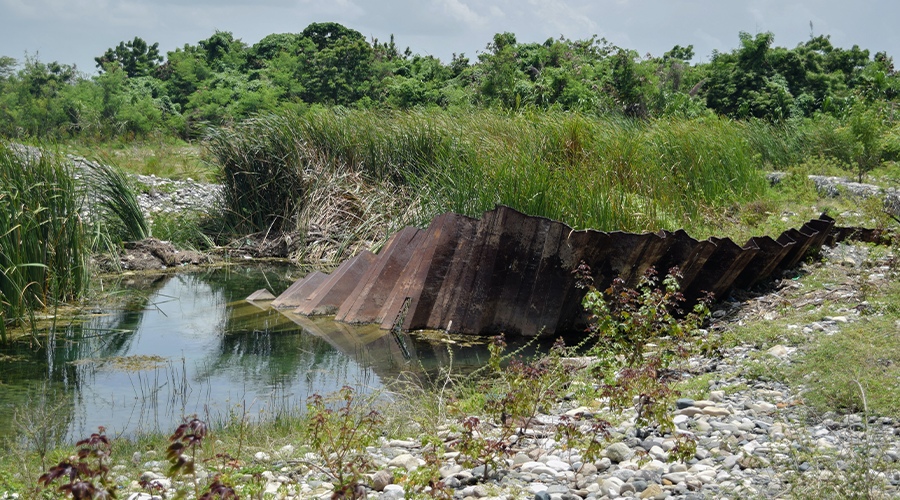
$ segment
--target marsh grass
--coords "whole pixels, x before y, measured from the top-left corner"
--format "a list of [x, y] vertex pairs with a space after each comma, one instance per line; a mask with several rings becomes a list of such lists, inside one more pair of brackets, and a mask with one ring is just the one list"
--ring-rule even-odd
[[106, 226], [106, 232], [113, 236], [121, 241], [135, 241], [142, 240], [150, 236], [150, 227], [144, 216], [137, 199], [135, 187], [124, 171], [108, 160], [91, 162], [87, 164], [88, 191], [92, 202], [91, 206], [94, 210], [95, 222]]
[[[227, 129], [212, 131], [208, 137], [209, 155], [222, 169], [226, 186], [224, 223], [233, 233], [267, 231], [304, 226], [298, 214], [320, 201], [312, 198], [311, 184], [338, 176], [378, 187], [368, 193], [394, 192], [405, 204], [419, 208], [405, 212], [405, 219], [390, 218], [400, 224], [425, 225], [436, 214], [452, 211], [476, 217], [502, 203], [529, 214], [560, 220], [578, 229], [643, 231], [684, 227], [703, 233], [709, 208], [749, 202], [764, 195], [768, 187], [759, 168], [763, 161], [756, 148], [771, 147], [753, 137], [767, 133], [775, 144], [778, 128], [723, 119], [637, 121], [618, 118], [598, 118], [573, 113], [417, 110], [404, 112], [313, 109], [303, 114], [286, 113], [262, 116]], [[370, 212], [394, 213], [388, 198], [374, 197]], [[772, 153], [773, 161], [786, 162], [787, 153]]]
[[82, 197], [68, 165], [49, 153], [38, 157], [18, 154], [4, 144], [0, 144], [0, 310], [2, 317], [0, 324], [0, 340], [7, 341], [6, 327], [34, 323], [34, 311], [76, 298], [88, 285], [90, 245], [79, 212], [82, 206]]

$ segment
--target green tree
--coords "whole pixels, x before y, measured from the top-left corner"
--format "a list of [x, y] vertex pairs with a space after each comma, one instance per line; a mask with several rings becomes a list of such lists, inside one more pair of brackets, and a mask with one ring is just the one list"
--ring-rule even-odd
[[132, 41], [122, 42], [115, 48], [110, 48], [101, 56], [95, 58], [97, 68], [102, 72], [107, 71], [107, 66], [113, 64], [124, 70], [128, 77], [146, 76], [152, 73], [164, 59], [159, 53], [159, 43], [148, 44], [142, 38], [136, 37]]
[[14, 58], [6, 56], [0, 56], [0, 82], [6, 80], [13, 74], [18, 63]]
[[739, 118], [754, 117], [776, 120], [784, 119], [790, 116], [793, 100], [787, 80], [775, 71], [769, 59], [770, 48], [774, 40], [774, 35], [769, 32], [757, 34], [755, 37], [745, 32], [740, 32], [741, 48], [729, 54], [714, 53], [711, 65], [711, 73], [704, 89], [708, 107], [719, 113]]
[[213, 70], [220, 71], [227, 68], [238, 70], [242, 70], [247, 62], [248, 53], [246, 45], [239, 39], [235, 39], [231, 32], [218, 30], [208, 39], [199, 41], [198, 44], [206, 60], [207, 65]]
[[303, 37], [311, 42], [316, 51], [308, 57], [310, 63], [302, 80], [306, 89], [304, 99], [308, 102], [348, 105], [368, 95], [372, 87], [373, 64], [375, 60], [374, 50], [360, 33], [336, 23], [314, 23], [303, 30]]

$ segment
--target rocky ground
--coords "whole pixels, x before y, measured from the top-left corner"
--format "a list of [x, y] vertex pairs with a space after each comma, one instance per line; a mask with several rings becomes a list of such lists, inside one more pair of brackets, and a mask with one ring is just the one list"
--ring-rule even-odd
[[[502, 458], [502, 465], [483, 479], [484, 467], [467, 468], [452, 444], [459, 436], [458, 421], [447, 421], [438, 429], [446, 444], [439, 473], [450, 496], [458, 500], [493, 499], [575, 500], [624, 498], [629, 499], [821, 498], [827, 492], [853, 484], [861, 498], [900, 498], [900, 422], [893, 417], [813, 411], [804, 401], [805, 386], [748, 375], [748, 362], [764, 368], [790, 365], [802, 352], [796, 347], [780, 344], [760, 348], [750, 343], [724, 349], [720, 356], [692, 358], [688, 377], [701, 377], [706, 382], [705, 399], [679, 399], [673, 410], [678, 432], [692, 436], [698, 444], [695, 456], [686, 462], [669, 461], [674, 442], [672, 436], [658, 435], [635, 428], [633, 411], [617, 418], [610, 441], [597, 461], [582, 461], [583, 450], [556, 441], [550, 429], [564, 416], [580, 418], [587, 426], [595, 418], [610, 418], [606, 401], [576, 402], [564, 399], [536, 417], [536, 423], [515, 438], [511, 452]], [[790, 289], [800, 284], [785, 280], [770, 293], [723, 303], [715, 312], [711, 329], [722, 332], [736, 325], [769, 321], [778, 315], [776, 307], [795, 308], [837, 299], [848, 305], [819, 320], [785, 327], [802, 335], [833, 334], [860, 319], [867, 307], [858, 287], [844, 285], [791, 296]], [[280, 498], [341, 498], [319, 467], [323, 457], [300, 453], [306, 446], [300, 442], [256, 453], [244, 463], [260, 472], [236, 476], [241, 497]], [[359, 493], [376, 500], [396, 500], [413, 496], [404, 486], [393, 481], [426, 465], [426, 447], [416, 435], [400, 440], [381, 439], [378, 445], [366, 449], [377, 470]], [[138, 176], [134, 178], [143, 188], [139, 198], [146, 215], [190, 209], [209, 210], [215, 203], [221, 186]], [[140, 481], [156, 487], [155, 499], [185, 485], [164, 476], [169, 463], [153, 451], [135, 454], [131, 464], [116, 464], [111, 468], [115, 482], [134, 491], [129, 500], [152, 498], [129, 473], [135, 465], [141, 469]], [[863, 246], [845, 246], [825, 252], [827, 266], [868, 266], [871, 287], [897, 278], [896, 269], [883, 261], [868, 261]], [[843, 179], [813, 179], [822, 191], [832, 194], [884, 195], [891, 200], [897, 198], [897, 191], [872, 190]], [[197, 467], [196, 479], [208, 478], [212, 468]]]
[[[204, 213], [210, 213], [219, 201], [222, 186], [218, 184], [197, 182], [190, 178], [183, 180], [177, 180], [158, 177], [151, 175], [147, 176], [134, 174], [128, 175], [138, 189], [137, 196], [139, 204], [145, 216], [151, 219], [157, 214], [171, 214], [192, 211]], [[66, 156], [74, 168], [77, 176], [81, 176], [93, 164], [90, 160], [70, 154]], [[24, 154], [39, 157], [42, 151], [38, 148], [12, 143], [12, 147]]]
[[[564, 415], [589, 424], [596, 418], [610, 418], [606, 401], [577, 402], [565, 398], [536, 418], [536, 422], [511, 440], [511, 452], [501, 458], [501, 465], [483, 481], [484, 467], [465, 467], [459, 451], [452, 448], [459, 435], [459, 422], [449, 421], [438, 429], [448, 451], [443, 453], [440, 474], [449, 494], [456, 500], [495, 499], [573, 500], [590, 499], [641, 499], [832, 498], [842, 489], [863, 498], [900, 498], [900, 422], [893, 417], [813, 411], [804, 401], [805, 386], [751, 376], [747, 368], [752, 364], [764, 369], [790, 366], [804, 348], [781, 344], [760, 348], [748, 343], [727, 348], [719, 356], [692, 358], [687, 377], [698, 377], [706, 386], [703, 400], [680, 398], [672, 409], [678, 431], [696, 438], [697, 454], [686, 462], [670, 461], [674, 437], [635, 429], [633, 412], [621, 415], [599, 460], [582, 461], [583, 450], [555, 440], [552, 430]], [[767, 294], [739, 298], [719, 305], [710, 328], [721, 333], [739, 325], [772, 320], [786, 308], [800, 308], [835, 300], [846, 303], [833, 314], [808, 323], [788, 324], [786, 330], [799, 335], [833, 335], [867, 315], [867, 301], [853, 281], [817, 288], [803, 288], [802, 280], [784, 279]], [[256, 454], [248, 462], [263, 472], [238, 476], [239, 491], [257, 491], [260, 496], [275, 498], [339, 498], [327, 477], [313, 464], [324, 464], [319, 456], [301, 453], [304, 443], [296, 443]], [[379, 472], [372, 474], [364, 488], [367, 498], [397, 500], [413, 496], [406, 486], [393, 481], [426, 466], [426, 447], [416, 435], [400, 440], [381, 439], [377, 446], [368, 448], [369, 459]], [[876, 287], [898, 277], [890, 258], [870, 259], [865, 245], [843, 245], [825, 251], [824, 265], [865, 268], [868, 283]], [[168, 488], [178, 487], [163, 475], [166, 463], [152, 453], [133, 457], [143, 470], [141, 479]], [[118, 481], [138, 490], [138, 483], [123, 476]], [[149, 500], [150, 495], [135, 492], [132, 500], [144, 496]]]

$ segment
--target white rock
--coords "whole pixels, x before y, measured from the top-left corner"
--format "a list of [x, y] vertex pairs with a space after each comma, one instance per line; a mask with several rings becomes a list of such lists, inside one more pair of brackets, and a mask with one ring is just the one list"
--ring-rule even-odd
[[393, 484], [390, 484], [385, 487], [381, 497], [384, 500], [399, 500], [404, 498], [405, 494], [404, 490], [402, 486]]
[[271, 459], [270, 455], [264, 452], [256, 452], [258, 453], [254, 454], [254, 458], [258, 461], [263, 462], [269, 462]]
[[782, 345], [776, 345], [767, 350], [767, 354], [780, 358], [784, 357], [789, 353], [786, 347]]
[[722, 408], [710, 406], [703, 408], [703, 413], [710, 416], [718, 417], [722, 417], [730, 415], [732, 413], [726, 408]]
[[407, 453], [402, 454], [398, 455], [389, 461], [388, 465], [392, 467], [401, 467], [405, 468], [407, 463], [413, 456]]
[[544, 466], [544, 463], [535, 461], [528, 461], [530, 462], [526, 462], [521, 465], [521, 470], [524, 472], [529, 472], [535, 468]]
[[548, 488], [548, 486], [544, 484], [540, 483], [533, 483], [529, 485], [527, 489], [530, 493], [535, 494], [542, 491], [546, 491]]
[[571, 466], [567, 463], [560, 460], [549, 460], [545, 465], [551, 468], [558, 472], [561, 472], [571, 470]]
[[685, 481], [688, 476], [688, 472], [670, 472], [670, 473], [663, 475], [662, 478], [667, 480], [674, 484], [677, 484]]
[[615, 477], [611, 477], [603, 481], [603, 482], [600, 486], [600, 492], [604, 495], [606, 495], [611, 497], [618, 496], [621, 487], [624, 483], [623, 481]]

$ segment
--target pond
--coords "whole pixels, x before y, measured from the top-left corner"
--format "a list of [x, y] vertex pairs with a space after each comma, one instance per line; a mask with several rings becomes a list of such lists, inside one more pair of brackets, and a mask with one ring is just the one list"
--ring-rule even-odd
[[[303, 275], [296, 267], [261, 264], [150, 276], [125, 276], [116, 284], [117, 306], [97, 307], [78, 322], [50, 330], [38, 346], [24, 342], [0, 348], [0, 438], [14, 435], [18, 423], [30, 428], [53, 427], [57, 439], [70, 441], [82, 438], [104, 425], [110, 435], [133, 436], [138, 433], [170, 430], [183, 416], [196, 414], [216, 423], [245, 412], [256, 418], [271, 417], [281, 412], [302, 410], [309, 395], [333, 393], [346, 384], [362, 392], [376, 391], [403, 374], [434, 374], [451, 363], [453, 371], [467, 374], [488, 360], [487, 339], [475, 337], [452, 338], [440, 332], [397, 334], [381, 330], [376, 325], [354, 326], [334, 322], [329, 318], [308, 318], [247, 303], [244, 298], [257, 289], [266, 288], [277, 294]], [[549, 340], [531, 345], [522, 353], [526, 356], [549, 346]], [[511, 348], [527, 343], [523, 340], [508, 339]]]

